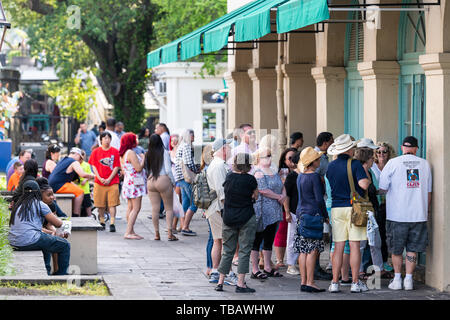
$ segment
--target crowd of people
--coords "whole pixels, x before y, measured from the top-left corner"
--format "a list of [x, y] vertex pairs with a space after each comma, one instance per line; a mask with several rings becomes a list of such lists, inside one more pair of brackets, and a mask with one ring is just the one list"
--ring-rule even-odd
[[[203, 147], [200, 165], [195, 161], [193, 129], [171, 135], [167, 126], [160, 122], [153, 133], [146, 127], [138, 135], [124, 131], [124, 124], [108, 119], [97, 135], [83, 123], [75, 138], [76, 147], [71, 148], [67, 156], [60, 158], [61, 149], [56, 145], [49, 145], [42, 168], [42, 177], [38, 177], [38, 164], [32, 159], [30, 150], [22, 151], [8, 166], [8, 190], [14, 191], [11, 220], [10, 243], [18, 250], [43, 250], [46, 269], [50, 275], [50, 255], [54, 255], [54, 274], [66, 274], [69, 262], [70, 247], [65, 234], [56, 234], [65, 215], [56, 204], [54, 194], [74, 194], [72, 216], [91, 216], [93, 207], [97, 208], [99, 224], [106, 230], [106, 212], [109, 218], [109, 232], [115, 232], [116, 208], [124, 198], [127, 203], [126, 218], [127, 226], [122, 235], [127, 240], [143, 240], [142, 236], [135, 232], [134, 227], [142, 206], [142, 198], [148, 194], [152, 209], [151, 217], [157, 242], [162, 238], [159, 223], [161, 212], [165, 212], [167, 241], [178, 241], [176, 235], [197, 236], [190, 226], [196, 211], [202, 211], [209, 227], [209, 237], [206, 246], [206, 273], [217, 291], [224, 291], [224, 284], [236, 286], [235, 291], [242, 293], [256, 292], [245, 283], [246, 274], [257, 280], [282, 277], [284, 268], [287, 274], [301, 275], [300, 291], [313, 293], [327, 291], [318, 286], [315, 280], [331, 280], [328, 291], [332, 293], [340, 292], [340, 286], [351, 286], [351, 292], [363, 292], [369, 290], [365, 282], [374, 270], [383, 278], [392, 279], [388, 287], [393, 290], [413, 290], [412, 276], [417, 262], [417, 254], [426, 250], [428, 242], [427, 227], [430, 206], [432, 178], [429, 163], [416, 155], [419, 146], [415, 137], [405, 137], [401, 147], [401, 157], [388, 142], [375, 142], [366, 138], [356, 141], [346, 133], [334, 139], [331, 132], [322, 132], [317, 137], [315, 146], [304, 146], [303, 133], [294, 132], [286, 149], [281, 151], [277, 139], [271, 135], [260, 137], [250, 124], [243, 124], [225, 139], [219, 138]], [[402, 279], [403, 252], [406, 251], [406, 277]], [[328, 242], [331, 256], [319, 258]], [[330, 260], [325, 271], [320, 264], [321, 260]], [[389, 263], [390, 252], [393, 269]], [[234, 265], [238, 274], [232, 271]]]

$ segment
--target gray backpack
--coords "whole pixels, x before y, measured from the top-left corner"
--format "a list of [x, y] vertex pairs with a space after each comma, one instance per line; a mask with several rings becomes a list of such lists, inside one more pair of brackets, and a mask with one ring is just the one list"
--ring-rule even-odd
[[210, 189], [207, 180], [207, 175], [206, 170], [204, 170], [198, 174], [195, 179], [193, 185], [193, 201], [195, 205], [199, 208], [204, 209], [208, 209], [211, 204], [217, 197], [216, 191]]

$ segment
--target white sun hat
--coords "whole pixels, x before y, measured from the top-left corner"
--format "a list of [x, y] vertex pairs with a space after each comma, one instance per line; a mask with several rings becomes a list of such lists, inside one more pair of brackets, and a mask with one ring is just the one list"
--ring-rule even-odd
[[334, 143], [328, 148], [327, 153], [330, 155], [338, 155], [343, 153], [355, 147], [357, 147], [356, 146], [358, 142], [357, 141], [353, 141], [350, 135], [348, 134], [342, 134], [334, 140]]

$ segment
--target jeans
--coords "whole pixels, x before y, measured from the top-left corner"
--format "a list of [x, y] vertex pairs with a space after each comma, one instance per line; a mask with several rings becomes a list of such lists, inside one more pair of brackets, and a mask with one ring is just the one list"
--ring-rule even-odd
[[207, 219], [209, 230], [209, 236], [206, 248], [207, 267], [208, 268], [212, 269], [213, 268], [212, 255], [211, 257], [212, 248], [214, 243], [213, 239], [210, 225], [208, 220]]
[[180, 181], [179, 182], [178, 180], [182, 195], [182, 204], [184, 212], [186, 213], [189, 209], [195, 213], [197, 211], [197, 207], [193, 204], [193, 198], [192, 200], [193, 194], [192, 189], [192, 185], [183, 180]]
[[53, 274], [56, 275], [68, 275], [67, 270], [69, 266], [70, 260], [70, 243], [66, 239], [41, 232], [41, 236], [37, 242], [31, 245], [22, 247], [16, 247], [17, 250], [22, 251], [30, 251], [41, 250], [43, 253], [44, 262], [48, 275], [51, 275], [51, 254], [56, 253], [58, 254], [58, 271]]

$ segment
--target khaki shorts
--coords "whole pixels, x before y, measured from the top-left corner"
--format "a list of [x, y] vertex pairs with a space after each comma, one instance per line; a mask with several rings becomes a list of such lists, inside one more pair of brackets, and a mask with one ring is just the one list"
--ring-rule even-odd
[[119, 192], [119, 185], [115, 184], [108, 186], [104, 186], [94, 183], [94, 187], [93, 191], [94, 197], [94, 206], [98, 208], [115, 207], [120, 205]]
[[223, 220], [222, 217], [219, 212], [215, 211], [208, 219], [211, 228], [212, 236], [214, 240], [220, 239], [224, 238], [222, 236]]
[[358, 241], [367, 240], [367, 227], [356, 227], [351, 223], [351, 219], [352, 207], [343, 207], [341, 208], [331, 208], [331, 214], [332, 236], [334, 242], [351, 241]]

